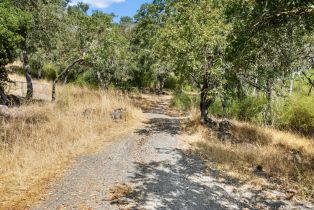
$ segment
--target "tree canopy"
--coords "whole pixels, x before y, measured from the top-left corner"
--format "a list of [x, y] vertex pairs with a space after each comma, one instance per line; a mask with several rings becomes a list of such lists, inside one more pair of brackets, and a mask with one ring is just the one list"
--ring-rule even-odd
[[314, 1], [296, 0], [257, 0], [253, 1], [241, 0], [156, 0], [142, 5], [134, 17], [121, 17], [119, 22], [114, 22], [114, 14], [109, 14], [99, 11], [90, 12], [89, 5], [82, 3], [70, 6], [68, 0], [13, 0], [0, 2], [0, 48], [1, 90], [4, 94], [4, 87], [8, 79], [5, 66], [20, 57], [24, 65], [24, 71], [28, 85], [27, 99], [32, 97], [32, 77], [43, 77], [53, 81], [54, 87], [60, 82], [67, 83], [73, 82], [83, 85], [97, 86], [104, 90], [111, 86], [119, 88], [155, 88], [160, 93], [167, 84], [181, 90], [187, 86], [199, 94], [200, 110], [203, 122], [208, 121], [207, 114], [209, 106], [221, 99], [224, 108], [228, 100], [242, 100], [249, 95], [249, 91], [263, 95], [267, 102], [265, 109], [264, 123], [272, 124], [273, 114], [273, 101], [278, 97], [285, 97], [292, 94], [296, 77], [308, 85], [308, 96], [314, 86], [312, 70], [314, 62], [313, 32], [314, 20]]

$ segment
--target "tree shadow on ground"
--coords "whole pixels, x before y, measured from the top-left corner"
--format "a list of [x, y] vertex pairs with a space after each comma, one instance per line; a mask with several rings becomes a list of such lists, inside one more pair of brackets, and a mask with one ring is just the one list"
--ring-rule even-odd
[[172, 135], [175, 135], [180, 134], [180, 119], [172, 118], [152, 118], [145, 123], [146, 125], [143, 129], [139, 129], [134, 132], [140, 135], [145, 135], [153, 133], [164, 133]]
[[250, 197], [235, 196], [230, 187], [231, 185], [235, 190], [245, 183], [230, 177], [216, 170], [206, 167], [201, 158], [196, 154], [190, 151], [189, 152], [177, 149], [157, 149], [157, 152], [169, 155], [171, 160], [159, 161], [154, 161], [146, 163], [135, 162], [136, 168], [136, 172], [129, 177], [134, 187], [133, 192], [121, 199], [126, 199], [130, 205], [129, 209], [141, 209], [145, 208], [152, 209], [195, 210], [218, 209], [241, 209], [245, 208], [252, 209], [278, 209], [286, 205], [283, 201], [271, 200], [263, 197], [261, 190], [249, 190]]

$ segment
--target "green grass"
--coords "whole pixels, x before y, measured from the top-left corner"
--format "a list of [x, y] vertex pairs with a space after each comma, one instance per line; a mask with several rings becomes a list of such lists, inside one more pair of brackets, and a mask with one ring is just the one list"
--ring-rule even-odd
[[[301, 88], [292, 95], [287, 97], [276, 97], [273, 101], [273, 127], [294, 132], [306, 136], [314, 137], [314, 93], [310, 96], [307, 95], [307, 88], [304, 84]], [[222, 108], [221, 100], [217, 99], [213, 105], [209, 109], [210, 114], [216, 117], [225, 117], [242, 121], [251, 122], [258, 125], [263, 125], [265, 121], [264, 121], [266, 102], [266, 98], [262, 95], [257, 96], [248, 96], [242, 100], [229, 98], [227, 108], [225, 114]], [[198, 107], [199, 101], [199, 96], [189, 94], [183, 91], [178, 91], [173, 94], [173, 98], [171, 102], [171, 105], [179, 110], [188, 111], [193, 107]]]

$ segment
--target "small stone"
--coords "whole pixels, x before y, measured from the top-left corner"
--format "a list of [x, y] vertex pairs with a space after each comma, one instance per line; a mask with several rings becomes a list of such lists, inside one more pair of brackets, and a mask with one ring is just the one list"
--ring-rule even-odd
[[87, 117], [91, 117], [96, 111], [96, 109], [88, 108], [89, 109], [85, 109], [83, 112], [83, 116], [89, 118]]
[[225, 120], [224, 120], [220, 122], [219, 125], [219, 131], [222, 132], [229, 132], [232, 126], [232, 125], [229, 121]]
[[120, 120], [123, 119], [125, 111], [125, 109], [119, 108], [120, 109], [115, 109], [113, 113], [111, 114], [112, 118], [112, 119], [116, 120]]
[[0, 113], [5, 114], [3, 113], [7, 113], [9, 109], [8, 106], [2, 105], [0, 105]]

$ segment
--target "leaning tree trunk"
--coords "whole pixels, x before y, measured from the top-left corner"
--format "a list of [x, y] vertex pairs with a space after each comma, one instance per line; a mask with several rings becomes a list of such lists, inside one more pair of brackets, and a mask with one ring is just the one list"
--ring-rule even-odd
[[74, 66], [78, 63], [80, 63], [84, 61], [84, 59], [82, 58], [75, 60], [73, 63], [68, 66], [67, 67], [63, 72], [61, 72], [53, 82], [52, 87], [52, 101], [55, 101], [56, 99], [56, 85], [60, 79], [60, 78], [65, 77], [67, 76], [70, 71], [73, 67]]
[[309, 86], [308, 96], [310, 96], [313, 88], [314, 86], [314, 80], [310, 78], [312, 77], [310, 76], [309, 76], [304, 72], [302, 72], [303, 76], [307, 79]]
[[22, 43], [22, 50], [23, 63], [25, 70], [25, 75], [27, 83], [27, 88], [26, 99], [32, 99], [33, 95], [33, 85], [31, 75], [31, 68], [29, 62], [29, 60], [28, 49], [27, 44], [25, 39]]

